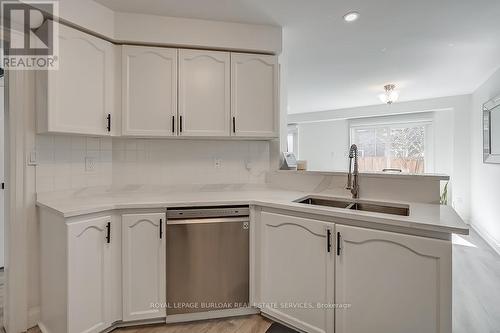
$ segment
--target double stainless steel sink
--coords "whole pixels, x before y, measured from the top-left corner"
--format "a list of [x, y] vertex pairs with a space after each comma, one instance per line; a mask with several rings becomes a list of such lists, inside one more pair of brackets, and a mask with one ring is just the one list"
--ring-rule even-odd
[[379, 213], [403, 216], [409, 216], [409, 206], [402, 204], [383, 204], [367, 201], [332, 198], [328, 198], [317, 196], [307, 196], [309, 197], [301, 198], [295, 202], [299, 203], [311, 205], [323, 206], [346, 209]]

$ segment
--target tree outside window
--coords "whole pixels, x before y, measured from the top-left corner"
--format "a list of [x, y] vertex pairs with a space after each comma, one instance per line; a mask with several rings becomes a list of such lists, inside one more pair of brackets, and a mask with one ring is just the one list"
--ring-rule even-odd
[[386, 169], [395, 169], [407, 173], [424, 173], [425, 169], [425, 156], [426, 128], [428, 124], [417, 123], [419, 124], [399, 124], [353, 127], [351, 130], [351, 142], [358, 145], [359, 155], [359, 165], [360, 171], [369, 172], [377, 172]]

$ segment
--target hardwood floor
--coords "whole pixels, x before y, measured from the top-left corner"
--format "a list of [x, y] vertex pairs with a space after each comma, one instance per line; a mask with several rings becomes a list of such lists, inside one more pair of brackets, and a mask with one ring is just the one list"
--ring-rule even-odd
[[[493, 251], [472, 229], [470, 236], [454, 236], [453, 255], [453, 333], [500, 333], [500, 256]], [[117, 329], [112, 333], [264, 333], [272, 323], [268, 320], [258, 315], [253, 316], [230, 318], [229, 319], [169, 325], [156, 325], [140, 327]], [[41, 333], [37, 328], [29, 329], [29, 333]]]
[[453, 257], [453, 333], [469, 333], [473, 332], [490, 333], [500, 333], [500, 256], [491, 249], [472, 229], [471, 234], [467, 236], [454, 236]]
[[124, 328], [113, 331], [113, 333], [265, 333], [272, 322], [261, 316], [257, 315], [252, 316], [231, 318], [222, 320], [214, 320], [172, 325], [160, 325], [138, 328]]
[[[213, 320], [196, 322], [179, 324], [171, 324], [167, 325], [163, 324], [138, 327], [121, 328], [113, 331], [113, 333], [265, 333], [272, 323], [271, 321], [259, 315], [253, 315], [251, 316], [239, 317], [217, 320]], [[42, 333], [37, 327], [29, 330], [28, 333]]]

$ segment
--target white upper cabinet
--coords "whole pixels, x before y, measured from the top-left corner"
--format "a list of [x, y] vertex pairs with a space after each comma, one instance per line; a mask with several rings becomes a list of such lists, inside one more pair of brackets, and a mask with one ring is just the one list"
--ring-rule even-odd
[[340, 253], [336, 256], [335, 287], [337, 304], [350, 304], [350, 309], [337, 309], [335, 333], [364, 333], [368, 332], [379, 333], [418, 333], [422, 332], [433, 333], [448, 333], [452, 332], [451, 321], [451, 243], [446, 241], [341, 225], [337, 225], [335, 230], [339, 233], [340, 243]]
[[130, 136], [170, 136], [175, 135], [177, 128], [176, 124], [177, 110], [177, 49], [125, 45], [122, 49], [122, 134]]
[[[160, 305], [165, 304], [166, 294], [166, 264], [165, 221], [165, 213], [148, 213], [144, 214], [126, 214], [122, 216], [123, 249], [122, 253], [123, 259], [123, 320], [128, 321], [165, 317], [166, 309]], [[152, 307], [151, 303], [157, 303], [160, 307]]]
[[[260, 244], [260, 277], [259, 275], [261, 293], [259, 301], [265, 304], [277, 304], [277, 307], [261, 308], [263, 312], [303, 330], [316, 333], [333, 332], [334, 316], [334, 310], [325, 308], [334, 301], [334, 248], [332, 244], [332, 237], [334, 229], [334, 224], [303, 218], [265, 212], [261, 213], [259, 240]], [[317, 304], [325, 305], [318, 309]]]
[[266, 55], [246, 54], [232, 53], [231, 56], [231, 105], [233, 121], [232, 135], [247, 137], [279, 137], [279, 91], [278, 68], [277, 57]]
[[[104, 40], [63, 25], [59, 23], [59, 70], [38, 71], [36, 92], [37, 100], [37, 132], [42, 133], [70, 133], [102, 136], [111, 134], [112, 128], [108, 129], [108, 116], [113, 127], [113, 113], [115, 106], [115, 58], [116, 46]], [[58, 24], [48, 20], [47, 24]]]
[[179, 55], [179, 135], [186, 136], [229, 136], [230, 130], [230, 53], [224, 52], [180, 49]]
[[[173, 136], [196, 137], [237, 137], [274, 138], [279, 136], [279, 85], [277, 56], [235, 53], [218, 51], [178, 49], [158, 47], [118, 45], [59, 23], [59, 43], [58, 70], [36, 71], [37, 133], [58, 133], [100, 136], [115, 135], [149, 137], [169, 137]], [[58, 24], [48, 20], [46, 24]]]

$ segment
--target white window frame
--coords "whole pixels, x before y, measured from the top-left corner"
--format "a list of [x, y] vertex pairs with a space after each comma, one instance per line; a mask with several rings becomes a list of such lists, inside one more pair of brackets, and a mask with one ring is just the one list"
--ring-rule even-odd
[[[354, 142], [354, 134], [355, 130], [362, 129], [385, 128], [391, 129], [392, 128], [399, 128], [423, 126], [425, 130], [424, 157], [424, 173], [434, 173], [434, 134], [433, 117], [427, 113], [423, 113], [417, 115], [413, 114], [381, 117], [351, 119], [349, 123], [349, 141], [351, 146]], [[386, 158], [390, 158], [387, 155]]]
[[299, 141], [298, 143], [299, 137], [299, 128], [297, 124], [289, 124], [287, 127], [287, 152], [288, 150], [288, 136], [291, 134], [293, 137], [293, 152], [295, 155], [297, 159], [299, 155]]

